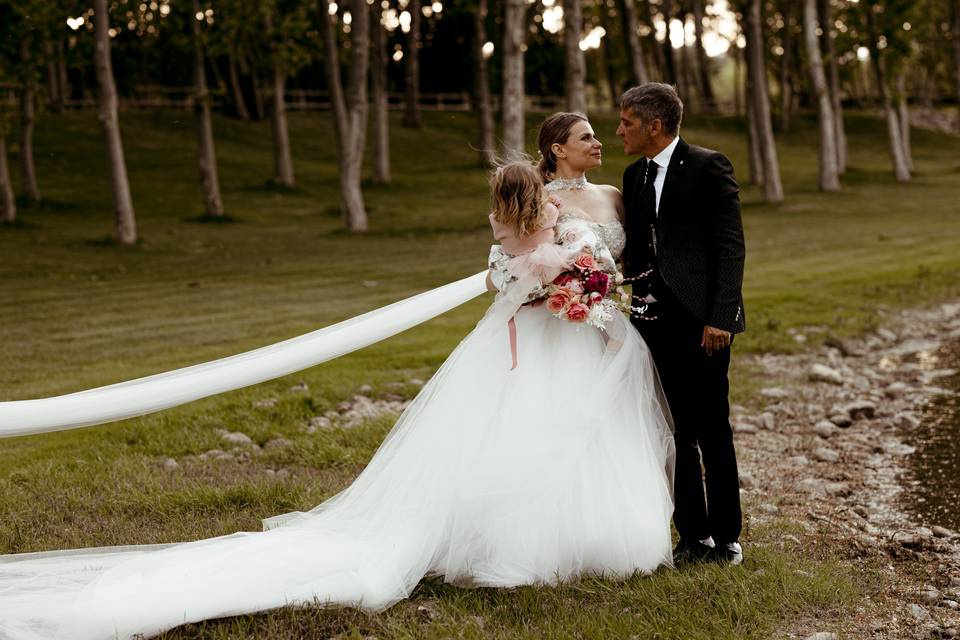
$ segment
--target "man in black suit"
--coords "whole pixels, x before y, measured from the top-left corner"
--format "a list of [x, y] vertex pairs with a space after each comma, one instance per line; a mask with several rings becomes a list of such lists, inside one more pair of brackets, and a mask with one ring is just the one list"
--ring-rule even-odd
[[683, 106], [674, 86], [652, 82], [627, 90], [620, 100], [621, 120], [616, 134], [623, 139], [626, 154], [643, 156], [625, 170], [623, 181], [627, 237], [624, 259], [626, 277], [640, 277], [633, 284], [634, 306], [648, 304], [647, 318], [634, 318], [634, 323], [651, 350], [674, 421], [676, 448], [674, 524], [681, 538], [674, 554], [675, 563], [708, 559], [738, 565], [743, 559], [738, 540], [742, 524], [736, 456], [729, 418], [728, 371], [733, 335], [745, 329], [741, 289], [745, 255], [738, 186], [729, 159], [717, 152], [689, 144], [678, 136]]

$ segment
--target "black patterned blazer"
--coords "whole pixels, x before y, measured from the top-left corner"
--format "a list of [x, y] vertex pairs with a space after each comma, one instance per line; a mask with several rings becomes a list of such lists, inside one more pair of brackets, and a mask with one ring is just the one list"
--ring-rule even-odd
[[662, 189], [656, 224], [656, 255], [651, 257], [647, 241], [650, 230], [640, 223], [639, 201], [647, 160], [643, 158], [626, 168], [623, 179], [623, 193], [626, 210], [627, 244], [624, 253], [625, 274], [633, 277], [655, 263], [664, 282], [684, 306], [707, 325], [735, 333], [745, 331], [745, 321], [742, 294], [745, 252], [738, 187], [731, 162], [721, 153], [687, 143], [681, 138], [673, 152]]

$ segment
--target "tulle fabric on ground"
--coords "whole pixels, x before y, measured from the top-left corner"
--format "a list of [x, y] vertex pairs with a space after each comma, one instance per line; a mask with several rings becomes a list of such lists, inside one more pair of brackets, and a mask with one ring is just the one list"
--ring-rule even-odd
[[266, 530], [168, 546], [141, 546], [0, 556], [0, 637], [5, 640], [130, 638], [138, 634], [149, 636], [183, 623], [265, 610], [295, 603], [318, 602], [381, 611], [407, 596], [425, 575], [441, 575], [454, 584], [506, 587], [530, 584], [551, 584], [589, 573], [617, 577], [651, 571], [669, 561], [673, 440], [647, 347], [620, 314], [606, 332], [556, 319], [541, 306], [523, 306], [516, 314], [520, 368], [511, 372], [506, 323], [495, 304], [474, 331], [461, 343], [401, 417], [365, 470], [348, 489], [311, 511], [265, 520]]

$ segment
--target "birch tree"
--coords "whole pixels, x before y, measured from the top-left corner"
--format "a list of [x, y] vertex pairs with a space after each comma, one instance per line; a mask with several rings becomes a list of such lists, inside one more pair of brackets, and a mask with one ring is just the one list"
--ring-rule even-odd
[[[586, 113], [585, 77], [586, 69], [584, 54], [580, 47], [580, 42], [582, 38], [583, 20], [581, 0], [563, 0], [564, 16], [565, 70], [565, 94], [567, 111]], [[606, 11], [605, 7], [601, 10]]]
[[495, 161], [496, 151], [495, 146], [494, 119], [489, 86], [487, 60], [484, 51], [486, 41], [486, 22], [488, 10], [487, 0], [478, 0], [477, 10], [473, 15], [473, 37], [471, 49], [473, 64], [474, 94], [474, 102], [478, 117], [478, 139], [477, 144], [480, 155], [481, 164], [486, 167], [492, 167]]
[[831, 0], [819, 0], [818, 7], [820, 24], [823, 25], [821, 38], [822, 44], [822, 49], [826, 55], [826, 61], [828, 73], [829, 90], [834, 119], [834, 134], [837, 152], [837, 164], [838, 174], [842, 175], [846, 172], [848, 152], [843, 115], [842, 97], [839, 76], [839, 66], [836, 45], [836, 28], [834, 23]]
[[901, 141], [905, 159], [908, 169], [912, 172], [914, 168], [912, 157], [912, 150], [910, 126], [910, 114], [908, 100], [908, 93], [906, 79], [906, 72], [902, 70], [897, 74], [896, 83], [897, 105], [897, 112], [901, 130]]
[[[835, 134], [835, 122], [822, 59], [817, 31], [817, 0], [804, 0], [803, 11], [803, 32], [808, 64], [817, 105], [819, 137], [819, 188], [823, 191], [835, 191], [840, 189]], [[830, 28], [824, 24], [821, 28]]]
[[957, 106], [957, 130], [960, 131], [960, 0], [949, 0], [950, 8], [953, 61], [954, 98]]
[[392, 179], [391, 174], [387, 82], [388, 55], [387, 50], [387, 34], [382, 21], [382, 5], [376, 1], [371, 6], [371, 40], [372, 48], [371, 71], [371, 96], [373, 136], [374, 147], [373, 178], [374, 182], [380, 184], [389, 184]]
[[[644, 52], [639, 34], [639, 24], [634, 0], [622, 0], [621, 11], [623, 18], [622, 24], [628, 51], [633, 79], [636, 84], [642, 84], [650, 81], [650, 77], [646, 65]], [[646, 0], [639, 0], [645, 3]]]
[[98, 116], [105, 134], [114, 208], [114, 238], [120, 243], [130, 245], [137, 241], [137, 233], [134, 211], [126, 168], [118, 115], [118, 103], [110, 52], [110, 26], [107, 0], [94, 0], [95, 64], [96, 74], [99, 91], [99, 109]]
[[502, 99], [503, 141], [506, 155], [524, 151], [524, 124], [525, 98], [524, 75], [524, 48], [526, 37], [526, 16], [528, 3], [524, 0], [504, 0], [503, 59], [503, 95]]
[[210, 105], [211, 101], [206, 79], [203, 33], [201, 24], [205, 19], [198, 0], [193, 0], [193, 14], [190, 20], [193, 35], [194, 85], [194, 111], [198, 150], [199, 174], [204, 198], [205, 216], [217, 218], [223, 217], [224, 212], [220, 190], [213, 132], [211, 109]]
[[331, 114], [333, 118], [337, 141], [338, 160], [340, 168], [341, 209], [346, 228], [351, 231], [359, 232], [368, 230], [368, 220], [361, 188], [362, 169], [368, 112], [367, 91], [367, 77], [369, 70], [369, 14], [366, 0], [349, 0], [345, 6], [349, 8], [352, 16], [351, 29], [350, 64], [347, 89], [342, 84], [336, 34], [334, 28], [335, 13], [330, 0], [318, 0], [319, 16], [324, 49], [324, 64], [331, 101]]
[[762, 166], [762, 188], [764, 200], [774, 203], [783, 201], [783, 193], [778, 158], [772, 126], [766, 73], [765, 50], [762, 25], [761, 0], [748, 0], [744, 17], [745, 25], [744, 30], [748, 44], [747, 54], [750, 94], [748, 98], [756, 129], [756, 147]]
[[407, 6], [407, 10], [411, 17], [407, 34], [407, 51], [404, 57], [405, 65], [405, 108], [403, 122], [404, 127], [420, 128], [422, 123], [419, 101], [419, 51], [421, 44], [421, 0], [410, 0]]
[[[902, 137], [902, 130], [898, 114], [888, 84], [889, 80], [885, 60], [878, 45], [881, 29], [877, 15], [886, 9], [875, 2], [865, 2], [862, 8], [865, 19], [867, 36], [867, 44], [870, 54], [870, 60], [885, 116], [887, 126], [892, 167], [897, 180], [901, 182], [907, 182], [911, 180], [911, 174]], [[885, 52], [891, 47], [890, 39], [884, 34], [886, 43]]]

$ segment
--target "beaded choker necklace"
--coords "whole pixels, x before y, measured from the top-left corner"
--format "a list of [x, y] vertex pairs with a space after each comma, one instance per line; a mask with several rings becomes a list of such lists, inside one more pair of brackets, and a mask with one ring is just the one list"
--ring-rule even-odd
[[578, 177], [571, 179], [566, 179], [558, 177], [545, 185], [545, 190], [549, 192], [564, 190], [582, 190], [589, 184], [584, 174]]

